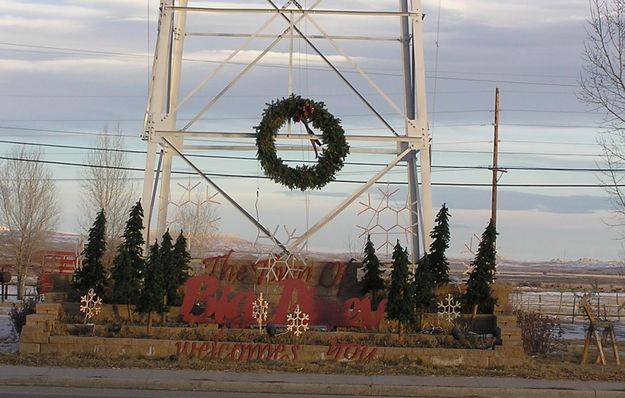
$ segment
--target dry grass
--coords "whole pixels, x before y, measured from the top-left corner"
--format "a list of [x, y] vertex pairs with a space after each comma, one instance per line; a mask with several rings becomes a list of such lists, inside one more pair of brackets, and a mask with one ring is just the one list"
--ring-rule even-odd
[[318, 345], [331, 345], [338, 341], [346, 343], [380, 347], [420, 347], [433, 348], [438, 347], [483, 349], [492, 347], [494, 343], [494, 338], [481, 336], [468, 337], [460, 341], [454, 339], [451, 335], [443, 334], [436, 335], [418, 334], [404, 334], [401, 338], [395, 333], [336, 332], [320, 332], [312, 331], [296, 338], [290, 333], [285, 334], [283, 328], [279, 330], [276, 336], [272, 337], [265, 333], [260, 333], [255, 329], [215, 329], [200, 327], [153, 327], [149, 336], [144, 326], [124, 325], [119, 332], [111, 333], [105, 325], [97, 325], [86, 334], [82, 325], [75, 325], [59, 324], [53, 329], [52, 335], [86, 335], [99, 337], [136, 338], [149, 338], [171, 340], [200, 341], [220, 341], [283, 344]]
[[367, 364], [328, 361], [308, 363], [254, 362], [241, 363], [217, 360], [213, 361], [186, 359], [159, 359], [147, 358], [141, 359], [125, 358], [107, 359], [84, 354], [61, 357], [57, 355], [36, 355], [0, 354], [0, 363], [11, 365], [69, 367], [114, 368], [142, 368], [208, 370], [216, 370], [238, 372], [297, 372], [330, 374], [403, 375], [470, 376], [520, 377], [534, 379], [604, 380], [625, 382], [625, 367], [611, 364], [607, 366], [578, 364], [579, 352], [563, 353], [541, 358], [529, 358], [523, 366], [513, 367], [483, 368], [457, 367], [439, 367], [425, 366], [407, 359], [378, 361]]

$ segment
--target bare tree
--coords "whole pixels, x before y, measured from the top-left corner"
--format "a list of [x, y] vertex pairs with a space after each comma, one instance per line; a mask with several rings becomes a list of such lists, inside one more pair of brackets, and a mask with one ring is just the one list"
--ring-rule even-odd
[[86, 230], [98, 212], [103, 208], [107, 221], [105, 234], [107, 246], [107, 252], [104, 258], [104, 263], [108, 266], [111, 262], [122, 235], [130, 208], [137, 198], [134, 197], [134, 186], [130, 179], [130, 172], [125, 169], [128, 165], [127, 153], [123, 151], [123, 138], [118, 125], [113, 131], [109, 131], [108, 127], [103, 128], [103, 134], [99, 135], [95, 143], [94, 149], [90, 152], [87, 158], [88, 163], [97, 167], [91, 167], [83, 169], [82, 174], [84, 180], [81, 185], [83, 193], [82, 202], [83, 210], [80, 223]]
[[13, 150], [8, 156], [17, 160], [5, 160], [0, 166], [0, 219], [8, 230], [8, 242], [7, 249], [12, 252], [15, 262], [17, 277], [17, 289], [18, 299], [22, 299], [30, 266], [33, 260], [33, 256], [44, 249], [51, 233], [57, 227], [59, 216], [59, 209], [57, 203], [56, 188], [51, 174], [40, 161], [41, 151], [27, 152], [23, 146]]
[[607, 171], [602, 178], [604, 186], [611, 196], [618, 221], [614, 224], [621, 227], [625, 226], [625, 193], [620, 188], [625, 175], [620, 172], [625, 166], [625, 0], [589, 0], [590, 6], [590, 16], [587, 26], [587, 37], [584, 49], [584, 64], [580, 83], [581, 87], [578, 98], [605, 113], [604, 124], [606, 131], [599, 141], [604, 153], [604, 161]]

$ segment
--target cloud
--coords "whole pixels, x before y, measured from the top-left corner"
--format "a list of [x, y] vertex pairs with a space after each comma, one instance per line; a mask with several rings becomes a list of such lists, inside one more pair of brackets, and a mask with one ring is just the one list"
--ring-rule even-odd
[[[606, 196], [577, 195], [557, 196], [529, 193], [500, 189], [498, 193], [498, 209], [504, 211], [537, 211], [556, 214], [587, 214], [612, 210], [612, 205]], [[456, 187], [433, 187], [433, 202], [435, 210], [444, 203], [452, 210], [456, 209], [469, 210], [489, 210], [491, 203], [491, 190]], [[331, 198], [344, 198], [346, 194], [338, 192], [313, 191], [310, 195]], [[406, 186], [401, 186], [392, 198], [400, 201], [407, 196]], [[374, 189], [370, 191], [374, 197], [379, 199], [382, 195], [379, 190]], [[290, 192], [286, 195], [296, 196], [298, 192]], [[361, 200], [366, 197], [362, 195]]]
[[9, 13], [16, 15], [42, 15], [50, 17], [75, 18], [83, 17], [91, 17], [104, 14], [103, 9], [91, 6], [85, 6], [83, 1], [80, 6], [72, 5], [61, 1], [50, 4], [51, 3], [5, 0], [0, 0], [0, 13], [8, 14]]
[[[233, 50], [218, 50], [201, 51], [185, 52], [185, 59], [206, 61], [215, 62], [220, 62], [228, 58]], [[258, 62], [265, 63], [273, 63], [277, 64], [288, 65], [289, 61], [289, 52], [270, 51]], [[242, 62], [247, 63], [251, 62], [259, 56], [264, 51], [258, 50], [242, 50], [232, 60], [232, 62]], [[293, 52], [293, 60], [306, 59], [307, 64], [318, 65], [326, 65], [324, 61], [317, 55]], [[346, 59], [340, 55], [325, 55], [333, 64], [342, 63], [347, 63]], [[362, 62], [365, 58], [357, 57], [349, 57], [358, 62]]]
[[18, 17], [12, 16], [4, 16], [0, 18], [0, 27], [11, 29], [21, 29], [26, 30], [41, 29], [42, 27], [53, 30], [57, 33], [70, 33], [86, 29], [85, 23], [72, 19], [33, 18]]
[[57, 58], [59, 59], [36, 60], [14, 59], [0, 59], [0, 71], [4, 73], [45, 73], [81, 75], [89, 76], [93, 77], [97, 74], [107, 73], [115, 76], [115, 79], [119, 79], [121, 70], [126, 69], [146, 68], [140, 61], [128, 61], [123, 59], [103, 58]]
[[[545, 8], [543, 2], [520, 2], [516, 0], [500, 0], [496, 2], [485, 0], [446, 0], [441, 3], [441, 13], [457, 21], [472, 21], [487, 26], [508, 28], [513, 30], [521, 26], [527, 27], [550, 24], [573, 20], [583, 20], [587, 12], [587, 4], [580, 2], [573, 2], [566, 0], [550, 0], [550, 6]], [[426, 0], [424, 9], [437, 10], [438, 2], [433, 0]]]
[[[442, 2], [439, 46], [435, 48], [438, 0], [423, 0], [426, 59], [429, 77], [437, 59], [439, 77], [485, 79], [481, 82], [456, 80], [428, 80], [428, 90], [437, 90], [438, 100], [429, 102], [430, 110], [463, 112], [434, 114], [437, 125], [451, 121], [460, 127], [435, 127], [434, 164], [488, 165], [490, 146], [493, 98], [494, 86], [502, 84], [502, 152], [600, 152], [592, 148], [513, 143], [520, 140], [569, 142], [593, 140], [594, 131], [564, 129], [558, 132], [534, 128], [510, 128], [506, 124], [522, 123], [589, 124], [588, 115], [548, 114], [545, 109], [580, 109], [570, 87], [561, 88], [501, 83], [497, 80], [539, 80], [547, 83], [564, 81], [552, 75], [573, 75], [567, 82], [576, 83], [584, 34], [582, 18], [587, 12], [587, 2], [564, 0], [538, 1], [446, 0]], [[148, 60], [155, 42], [158, 0], [149, 0], [149, 28], [147, 2], [135, 0], [0, 0], [0, 25], [4, 42], [136, 54], [140, 57], [100, 56], [92, 53], [48, 52], [41, 49], [4, 46], [0, 63], [0, 75], [7, 76], [4, 98], [0, 98], [5, 119], [24, 120], [22, 126], [73, 130], [100, 129], [103, 120], [123, 120], [125, 131], [138, 131], [144, 113]], [[578, 257], [595, 255], [591, 251], [610, 253], [607, 228], [599, 220], [610, 213], [609, 199], [598, 190], [536, 190], [529, 192], [501, 188], [499, 200], [502, 254], [520, 258], [561, 256], [561, 248], [578, 251]], [[266, 64], [288, 64], [288, 40], [284, 40], [261, 61], [266, 67], [253, 69], [212, 111], [217, 120], [206, 122], [207, 129], [251, 129], [268, 99], [287, 92], [287, 68], [272, 68]], [[304, 232], [308, 218], [312, 225], [356, 187], [337, 184], [312, 194], [310, 204], [298, 193], [272, 193], [282, 188], [264, 180], [259, 216], [269, 227], [284, 223]], [[295, 72], [294, 91], [325, 102], [334, 114], [344, 117], [347, 134], [379, 126], [369, 118], [349, 118], [348, 114], [369, 112], [333, 74], [305, 68]], [[459, 252], [472, 233], [481, 233], [489, 217], [490, 192], [486, 189], [433, 187], [435, 208], [445, 201], [452, 210], [453, 240]], [[382, 72], [371, 77], [400, 103], [403, 86], [398, 42], [338, 41], [369, 72]], [[197, 62], [184, 65], [182, 91], [202, 77], [200, 69], [211, 70], [245, 39], [189, 37], [185, 44], [185, 58], [207, 59], [211, 64]], [[318, 16], [313, 16], [331, 35], [348, 34], [395, 37], [400, 34], [397, 18]], [[272, 16], [268, 14], [235, 15], [198, 13], [189, 18], [189, 31], [251, 33]], [[314, 238], [324, 247], [340, 249], [347, 239], [358, 235], [358, 203], [353, 203], [345, 217], [340, 217]], [[573, 156], [501, 156], [502, 166], [593, 167], [592, 159]], [[536, 173], [516, 172], [507, 174], [506, 180], [553, 183], [591, 181], [593, 173]], [[318, 8], [369, 9], [396, 10], [397, 0], [344, 0], [337, 2], [323, 1]], [[490, 182], [488, 171], [453, 171], [443, 174], [446, 181]], [[216, 1], [189, 2], [214, 7], [269, 7], [267, 0]], [[256, 196], [248, 183], [223, 178], [225, 187], [247, 191], [245, 207], [254, 214]], [[213, 80], [202, 93], [208, 98], [243, 67], [235, 65]], [[298, 39], [295, 58], [316, 67], [324, 63]], [[271, 40], [258, 39], [234, 60], [249, 63]], [[323, 39], [314, 41], [344, 71], [352, 70]], [[244, 162], [216, 164], [209, 171], [244, 174]], [[288, 25], [280, 17], [264, 33], [282, 32]], [[359, 89], [372, 91], [358, 75], [346, 74]], [[346, 168], [344, 175], [359, 179], [363, 169]], [[248, 222], [231, 223], [224, 209], [224, 218], [236, 233]], [[441, 149], [463, 149], [483, 152], [444, 154]], [[386, 106], [374, 96], [366, 96], [384, 114]], [[508, 109], [538, 109], [543, 113], [511, 113]], [[311, 23], [300, 23], [308, 34], [319, 34]], [[353, 160], [377, 162], [385, 158], [353, 156]], [[472, 147], [456, 143], [471, 140], [484, 142]], [[203, 106], [203, 97], [194, 99], [189, 106]], [[40, 122], [36, 119], [69, 119], [62, 122]], [[242, 117], [236, 120], [217, 121], [220, 116]], [[437, 146], [439, 141], [457, 141], [451, 145]], [[250, 235], [253, 240], [258, 230], [253, 226]], [[17, 99], [10, 94], [26, 94]], [[472, 129], [464, 124], [480, 124]], [[151, 49], [147, 49], [148, 30]]]
[[[498, 209], [503, 210], [518, 211], [523, 210], [527, 211], [534, 210], [548, 213], [563, 214], [587, 214], [612, 209], [611, 205], [607, 197], [584, 195], [554, 196], [506, 190], [499, 190], [498, 195]], [[439, 187], [434, 189], [433, 196], [434, 203], [440, 203], [447, 202], [448, 207], [463, 209], [490, 209], [491, 192], [487, 190]]]
[[[601, 259], [616, 259], [621, 256], [622, 243], [615, 239], [617, 231], [607, 228], [603, 220], [610, 217], [610, 212], [601, 212], [585, 214], [558, 214], [539, 211], [517, 211], [503, 210], [498, 213], [497, 229], [499, 234], [497, 241], [498, 254], [510, 259], [537, 260], [545, 260], [554, 258], [571, 259], [586, 257]], [[491, 215], [488, 210], [452, 210], [450, 223], [451, 233], [451, 243], [448, 256], [470, 257], [464, 245], [470, 243], [472, 234], [481, 235]], [[476, 242], [473, 238], [473, 249], [476, 249]], [[458, 228], [457, 224], [471, 227]]]

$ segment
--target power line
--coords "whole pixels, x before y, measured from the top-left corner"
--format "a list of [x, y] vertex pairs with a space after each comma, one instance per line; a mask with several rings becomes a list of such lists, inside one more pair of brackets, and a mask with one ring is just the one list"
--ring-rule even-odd
[[552, 124], [540, 124], [518, 123], [502, 123], [501, 126], [506, 126], [529, 127], [534, 127], [555, 128], [578, 129], [582, 128], [585, 129], [591, 129], [606, 130], [607, 128], [603, 126], [599, 125], [574, 125]]
[[505, 109], [501, 109], [502, 112], [512, 112], [535, 113], [550, 113], [573, 114], [603, 114], [603, 112], [593, 111], [587, 111], [579, 110], [581, 111], [569, 110], [561, 110], [539, 109], [521, 109], [507, 108]]
[[[500, 154], [512, 155], [535, 156], [552, 156], [575, 157], [601, 157], [601, 154], [574, 153], [565, 153], [543, 152], [521, 152], [499, 151]], [[492, 154], [492, 152], [486, 151], [457, 150], [439, 150], [435, 152], [452, 153], [480, 154]]]
[[[81, 163], [35, 159], [27, 159], [4, 156], [0, 156], [0, 160], [18, 161], [74, 167], [84, 167], [104, 169], [122, 170], [134, 172], [144, 172], [145, 170], [141, 168], [121, 166], [110, 166]], [[500, 184], [498, 186], [516, 188], [605, 188], [606, 184]], [[253, 179], [261, 178], [264, 179], [270, 179], [266, 176], [227, 173], [211, 173], [205, 172], [205, 176], [230, 178]], [[470, 187], [491, 187], [490, 183], [471, 183], [437, 182], [433, 182], [431, 186], [447, 186]], [[367, 181], [362, 180], [338, 179], [334, 182], [350, 184], [363, 184]], [[189, 171], [173, 170], [171, 174], [186, 175], [198, 175], [193, 171]], [[403, 185], [407, 185], [406, 181], [398, 181], [394, 182], [377, 182], [380, 184]], [[618, 184], [616, 187], [625, 187], [625, 184]], [[613, 184], [609, 187], [615, 187]]]
[[137, 139], [138, 135], [129, 135], [109, 133], [99, 132], [85, 132], [69, 130], [48, 129], [32, 128], [21, 127], [11, 126], [0, 126], [0, 129], [24, 131], [53, 132], [62, 133], [64, 134], [71, 135], [101, 136], [107, 135], [117, 137], [133, 137]]
[[[114, 148], [104, 148], [84, 146], [60, 144], [37, 143], [20, 141], [6, 140], [0, 140], [0, 143], [31, 146], [95, 151], [104, 151], [137, 154], [146, 154], [146, 151]], [[531, 167], [517, 166], [503, 167], [499, 168], [510, 170], [529, 171], [548, 171], [593, 172], [607, 172], [611, 171], [624, 172], [625, 169], [587, 168], [542, 167]], [[188, 154], [187, 157], [232, 160], [240, 160], [257, 161], [258, 159], [254, 157], [198, 154]], [[474, 166], [452, 165], [431, 165], [432, 168], [446, 169], [483, 170], [491, 170], [490, 166]], [[383, 163], [365, 162], [345, 162], [346, 165], [367, 166], [387, 166]], [[285, 162], [317, 163], [317, 160], [301, 160], [285, 159]]]
[[470, 72], [462, 71], [464, 72], [451, 71], [447, 70], [445, 71], [441, 71], [441, 73], [455, 74], [478, 75], [493, 75], [508, 76], [539, 77], [558, 78], [562, 79], [575, 80], [579, 78], [578, 76], [569, 75], [547, 74], [542, 74], [520, 73], [502, 73], [498, 72], [494, 73], [484, 72]]
[[598, 143], [569, 142], [548, 141], [528, 140], [499, 140], [500, 142], [511, 143], [541, 144], [554, 145], [566, 145], [587, 146], [591, 146], [595, 147]]
[[[501, 154], [514, 155], [543, 156], [586, 156], [597, 157], [602, 155], [594, 154], [566, 153], [538, 152], [516, 152], [506, 151]], [[1, 142], [20, 145], [32, 145], [85, 150], [99, 150], [99, 148], [71, 145], [31, 143], [20, 141], [16, 141], [2, 140]], [[28, 128], [24, 128], [11, 126], [0, 126], [0, 129], [9, 129], [48, 132], [50, 131], [69, 134], [99, 136], [105, 133], [91, 133], [76, 131]], [[256, 160], [255, 158], [211, 155], [191, 155], [189, 156], [223, 159], [248, 160]], [[607, 171], [604, 169], [590, 169], [584, 168], [580, 169], [568, 168], [542, 168], [541, 170], [547, 171], [551, 170], [556, 171]], [[490, 152], [486, 151], [454, 150], [438, 150], [435, 152], [446, 153], [490, 154]], [[352, 162], [346, 164], [374, 166], [385, 165], [380, 163], [360, 162]], [[535, 143], [556, 144], [561, 145], [562, 143], [556, 142], [528, 141], [510, 141], [508, 142]], [[135, 153], [141, 154], [146, 152], [142, 151], [122, 150], [122, 152]], [[477, 168], [474, 166], [460, 166], [457, 168]], [[121, 134], [121, 136], [128, 137], [136, 137], [133, 135], [125, 135]], [[564, 143], [569, 144], [584, 145], [581, 143]], [[530, 170], [533, 168], [522, 168], [519, 170]], [[436, 167], [445, 167], [443, 166], [433, 166]], [[291, 161], [296, 162], [296, 160]]]
[[[4, 42], [0, 42], [0, 45], [15, 47], [33, 48], [45, 50], [60, 51], [65, 52], [70, 51], [72, 56], [81, 54], [130, 57], [136, 57], [143, 58], [152, 56], [148, 55], [96, 50], [61, 47]], [[427, 78], [435, 78], [439, 80], [482, 82], [521, 85], [531, 85], [561, 87], [579, 87], [579, 84], [574, 84], [547, 82], [541, 82], [517, 80], [491, 79], [468, 78], [433, 76], [427, 76]], [[288, 65], [272, 64], [258, 64], [257, 67], [282, 68], [287, 69]], [[373, 71], [369, 75], [377, 75], [401, 77], [400, 73], [377, 72]], [[194, 59], [185, 59], [184, 60], [192, 62], [219, 63], [219, 65], [224, 62], [218, 61]], [[328, 68], [306, 66], [306, 70], [313, 70], [327, 72], [332, 70]], [[247, 63], [230, 61], [228, 64], [247, 65]], [[356, 71], [345, 71], [345, 73], [359, 73]], [[295, 68], [302, 68], [298, 66]]]
[[[11, 122], [26, 122], [30, 121], [45, 122], [105, 122], [108, 120], [100, 119], [3, 119], [4, 121]], [[488, 113], [493, 111], [490, 109], [449, 109], [451, 110], [432, 111], [427, 113], [434, 114], [449, 114], [472, 113]], [[252, 115], [244, 116], [239, 116], [209, 117], [197, 120], [257, 120], [259, 115]], [[340, 114], [341, 118], [352, 118], [375, 117], [375, 114], [365, 113], [360, 113], [358, 114]], [[130, 122], [137, 122], [142, 120], [140, 119], [119, 119], [119, 121]], [[396, 116], [398, 112], [387, 112], [379, 114], [386, 116]], [[176, 119], [182, 121], [187, 121], [192, 119], [180, 117]]]
[[[544, 124], [522, 123], [511, 123], [500, 123], [500, 126], [513, 127], [539, 127], [543, 128], [564, 129], [586, 129], [609, 130], [605, 126], [599, 125], [577, 125], [553, 124]], [[457, 123], [435, 124], [436, 127], [483, 127], [492, 125], [493, 123], [485, 122], [483, 123]]]
[[579, 87], [579, 85], [575, 84], [558, 83], [548, 82], [518, 81], [514, 80], [492, 79], [465, 78], [443, 77], [439, 76], [438, 79], [445, 80], [460, 81], [479, 82], [483, 82], [504, 84], [527, 85], [545, 86], [564, 87]]
[[[0, 93], [0, 97], [23, 98], [135, 98], [146, 99], [146, 94], [59, 94], [39, 93], [35, 94], [13, 93], [8, 93]], [[473, 94], [490, 93], [490, 90], [438, 90], [436, 94]], [[309, 96], [340, 97], [351, 97], [351, 93], [310, 92]], [[510, 90], [506, 90], [507, 93], [544, 94], [569, 94], [562, 92], [519, 91]], [[247, 93], [245, 94], [230, 94], [229, 97], [246, 98], [253, 97], [262, 98], [266, 98], [266, 94], [259, 94]], [[403, 94], [400, 92], [388, 91], [387, 94], [393, 96], [398, 96]], [[374, 95], [378, 93], [373, 91], [363, 91], [363, 95]], [[213, 96], [196, 94], [194, 97], [199, 98], [207, 98]], [[594, 112], [588, 112], [578, 111], [581, 113], [596, 113]], [[428, 94], [432, 93], [430, 90]]]

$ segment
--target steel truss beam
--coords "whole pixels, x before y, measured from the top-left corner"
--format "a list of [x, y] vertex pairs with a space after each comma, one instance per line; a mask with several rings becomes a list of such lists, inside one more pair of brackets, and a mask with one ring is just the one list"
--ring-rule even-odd
[[[253, 145], [185, 145], [183, 149], [193, 151], [211, 151], [209, 150], [218, 151], [251, 151], [256, 152], [258, 148]], [[396, 155], [397, 151], [393, 149], [357, 147], [350, 148], [350, 153], [354, 154], [354, 153], [386, 155]], [[305, 151], [313, 151], [312, 146], [281, 145], [277, 145], [275, 150], [282, 151], [300, 152]]]
[[[154, 133], [156, 137], [197, 137], [220, 138], [239, 138], [256, 139], [256, 133], [234, 132], [222, 132], [200, 131], [187, 131], [181, 132], [177, 130], [155, 130]], [[407, 142], [414, 142], [416, 143], [421, 141], [421, 137], [393, 136], [365, 135], [356, 135], [350, 134], [345, 136], [348, 141], [390, 142], [388, 143]], [[306, 134], [276, 134], [276, 139], [285, 140], [310, 140], [310, 136]]]
[[163, 137], [162, 140], [174, 150], [187, 164], [216, 190], [243, 215], [267, 236], [273, 240], [278, 246], [286, 252], [290, 250], [283, 244], [266, 228], [252, 216], [229, 195], [205, 174], [191, 161], [181, 152], [169, 142], [167, 138]]
[[406, 156], [413, 152], [413, 149], [407, 149], [398, 156], [385, 167], [371, 178], [368, 181], [346, 198], [336, 207], [324, 217], [290, 245], [289, 245], [288, 249], [292, 251], [299, 247], [303, 243], [322, 228], [350, 205], [354, 201], [375, 183], [396, 166], [400, 161], [405, 160]]
[[[349, 10], [332, 10], [328, 9], [322, 10], [300, 9], [288, 9], [295, 14], [310, 15], [323, 15], [346, 16], [363, 16], [386, 17], [399, 17], [403, 16], [414, 17], [421, 17], [421, 12], [406, 12], [384, 11]], [[202, 7], [166, 6], [166, 8], [176, 11], [201, 12], [212, 13], [227, 13], [232, 14], [249, 13], [272, 14], [276, 12], [276, 9], [266, 8], [226, 8]]]
[[[401, 38], [395, 37], [385, 37], [342, 35], [332, 35], [328, 36], [324, 35], [308, 35], [308, 39], [323, 40], [328, 38], [336, 40], [347, 40], [370, 41], [380, 41], [401, 42]], [[186, 32], [187, 37], [195, 36], [200, 37], [213, 37], [236, 38], [248, 38], [252, 36], [251, 34], [241, 33], [222, 33], [200, 32]], [[259, 34], [254, 37], [261, 38], [276, 38], [279, 36], [275, 34]]]

